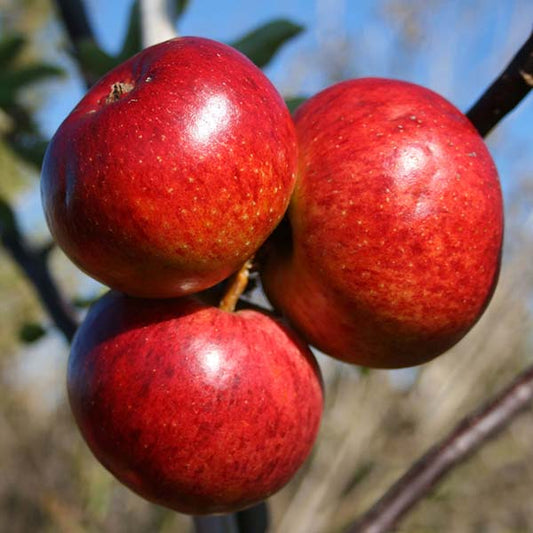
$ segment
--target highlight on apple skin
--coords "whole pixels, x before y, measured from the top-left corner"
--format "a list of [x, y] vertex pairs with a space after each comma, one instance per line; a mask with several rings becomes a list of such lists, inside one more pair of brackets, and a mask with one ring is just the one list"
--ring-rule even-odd
[[116, 290], [141, 297], [171, 297], [198, 292], [219, 282], [239, 268], [260, 246], [282, 218], [293, 190], [297, 161], [296, 136], [289, 112], [282, 98], [259, 68], [232, 47], [210, 40], [194, 37], [181, 37], [147, 48], [108, 73], [94, 85], [58, 129], [47, 150], [42, 170], [41, 187], [44, 210], [52, 235], [71, 260], [89, 275]]
[[497, 170], [481, 137], [461, 112], [436, 93], [411, 83], [375, 78], [344, 81], [319, 93], [300, 106], [294, 116], [299, 144], [299, 171], [287, 221], [266, 245], [261, 281], [271, 302], [311, 344], [328, 354], [345, 361], [365, 366], [390, 368], [412, 366], [431, 360], [458, 342], [479, 319], [490, 299], [498, 279], [503, 230], [503, 205]]
[[308, 347], [288, 329], [267, 315], [249, 310], [231, 313], [207, 305], [192, 297], [148, 301], [111, 291], [93, 305], [75, 337], [69, 360], [67, 383], [71, 407], [82, 434], [96, 457], [124, 484], [148, 500], [184, 513], [203, 514], [229, 512], [244, 508], [268, 497], [290, 480], [309, 454], [318, 431], [323, 405], [322, 383], [318, 367]]

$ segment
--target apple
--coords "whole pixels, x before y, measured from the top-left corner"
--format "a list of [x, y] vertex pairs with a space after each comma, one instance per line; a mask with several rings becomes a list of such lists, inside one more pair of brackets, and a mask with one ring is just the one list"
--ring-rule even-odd
[[41, 188], [44, 210], [52, 235], [70, 259], [89, 275], [117, 290], [141, 297], [173, 297], [200, 291], [219, 282], [241, 266], [267, 238], [285, 213], [294, 184], [297, 161], [296, 137], [291, 117], [282, 98], [261, 71], [242, 54], [228, 46], [204, 38], [182, 37], [146, 49], [111, 71], [95, 84], [60, 126], [47, 149], [42, 170]]
[[282, 487], [294, 474], [309, 454], [318, 431], [323, 405], [322, 384], [319, 369], [308, 347], [287, 328], [269, 316], [252, 310], [229, 312], [202, 303], [195, 297], [158, 300], [143, 300], [112, 291], [93, 305], [75, 337], [69, 358], [67, 382], [70, 405], [83, 436], [99, 461], [124, 484], [150, 501], [188, 514], [205, 514], [235, 511], [261, 501]]
[[265, 247], [261, 280], [272, 303], [312, 345], [341, 360], [371, 367], [393, 368], [411, 366], [431, 360], [459, 341], [471, 328], [486, 308], [498, 280], [503, 228], [502, 196], [496, 168], [482, 139], [467, 118], [444, 98], [425, 88], [402, 81], [370, 78], [344, 81], [317, 94], [299, 107], [294, 116], [299, 144], [299, 171], [286, 222]]

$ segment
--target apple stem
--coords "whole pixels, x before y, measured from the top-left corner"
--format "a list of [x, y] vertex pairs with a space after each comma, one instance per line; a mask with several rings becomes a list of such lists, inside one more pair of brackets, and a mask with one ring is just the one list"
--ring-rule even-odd
[[233, 312], [240, 297], [244, 291], [248, 283], [249, 275], [253, 260], [253, 255], [245, 262], [238, 272], [235, 273], [232, 278], [229, 286], [219, 305], [219, 308], [224, 311]]

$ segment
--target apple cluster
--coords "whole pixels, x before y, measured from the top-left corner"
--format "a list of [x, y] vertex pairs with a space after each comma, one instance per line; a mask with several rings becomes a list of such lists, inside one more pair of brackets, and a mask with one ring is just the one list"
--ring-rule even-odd
[[[282, 98], [261, 71], [233, 48], [207, 39], [183, 37], [150, 47], [108, 73], [92, 88], [61, 125], [48, 147], [42, 170], [41, 189], [46, 220], [56, 241], [78, 267], [112, 289], [92, 306], [75, 337], [70, 354], [67, 381], [70, 404], [82, 434], [96, 457], [123, 483], [147, 499], [187, 514], [225, 513], [246, 507], [271, 495], [290, 480], [312, 450], [324, 405], [321, 375], [308, 343], [338, 359], [368, 367], [391, 368], [422, 364], [447, 350], [468, 332], [488, 304], [498, 277], [503, 229], [502, 199], [497, 172], [484, 142], [465, 116], [442, 97], [420, 86], [398, 81], [370, 78], [340, 82], [309, 99], [291, 116]], [[230, 312], [208, 304], [202, 293], [226, 279], [255, 254], [265, 294], [289, 325], [260, 310]]]

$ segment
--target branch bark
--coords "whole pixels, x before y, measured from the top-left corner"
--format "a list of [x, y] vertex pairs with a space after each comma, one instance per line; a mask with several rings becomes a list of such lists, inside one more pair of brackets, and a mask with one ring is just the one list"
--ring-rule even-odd
[[45, 247], [42, 251], [38, 251], [29, 246], [19, 229], [15, 215], [5, 200], [0, 199], [3, 214], [0, 229], [0, 239], [4, 247], [28, 278], [37, 294], [42, 304], [52, 319], [57, 328], [61, 331], [67, 340], [71, 341], [78, 326], [74, 310], [63, 297], [51, 276], [47, 263], [49, 247]]
[[[95, 41], [95, 36], [90, 24], [84, 4], [81, 0], [55, 0], [56, 7], [58, 11], [60, 18], [63, 22], [75, 55], [76, 57], [79, 52], [79, 45], [84, 41]], [[82, 74], [87, 87], [93, 85], [97, 78], [94, 74], [86, 70], [82, 70]]]
[[94, 35], [91, 28], [83, 2], [80, 0], [56, 0], [56, 5], [60, 15], [60, 17], [63, 21], [71, 42], [76, 46], [78, 42], [84, 39], [94, 39]]
[[194, 516], [193, 519], [195, 533], [239, 533], [238, 526], [235, 514], [227, 514], [229, 515], [212, 516], [214, 515], [198, 516]]
[[362, 518], [352, 526], [349, 533], [379, 533], [390, 531], [392, 527], [454, 467], [469, 457], [486, 442], [507, 427], [516, 416], [530, 406], [533, 399], [533, 364], [516, 377], [511, 384], [491, 400], [462, 420], [450, 434], [434, 446], [412, 465], [409, 469]]
[[499, 121], [507, 114], [514, 109], [529, 92], [533, 86], [533, 32], [503, 72], [483, 94], [467, 113], [468, 117], [482, 136], [486, 136]]

